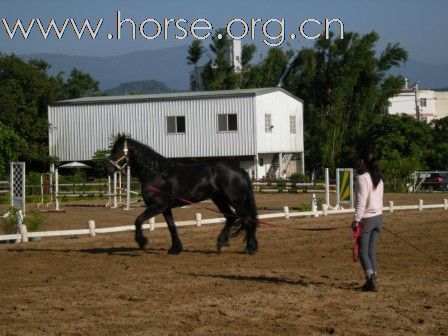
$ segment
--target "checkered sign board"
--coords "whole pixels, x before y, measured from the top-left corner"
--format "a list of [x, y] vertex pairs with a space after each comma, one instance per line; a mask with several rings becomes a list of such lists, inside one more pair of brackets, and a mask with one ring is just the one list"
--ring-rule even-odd
[[25, 211], [25, 163], [23, 162], [10, 162], [10, 186], [11, 206]]

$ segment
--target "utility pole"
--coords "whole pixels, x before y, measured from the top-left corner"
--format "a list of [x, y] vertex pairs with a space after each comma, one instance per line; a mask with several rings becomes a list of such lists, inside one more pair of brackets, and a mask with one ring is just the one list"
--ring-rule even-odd
[[414, 86], [415, 103], [416, 117], [417, 121], [420, 121], [420, 110], [418, 98], [418, 83], [415, 83]]

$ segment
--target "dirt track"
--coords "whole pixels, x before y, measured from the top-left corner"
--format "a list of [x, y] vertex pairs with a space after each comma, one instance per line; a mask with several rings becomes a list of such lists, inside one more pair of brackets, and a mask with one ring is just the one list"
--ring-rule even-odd
[[[323, 335], [327, 334], [344, 335], [448, 335], [448, 211], [438, 210], [419, 211], [385, 214], [386, 227], [416, 246], [419, 251], [383, 230], [379, 248], [379, 267], [380, 289], [378, 293], [364, 293], [356, 290], [363, 282], [360, 266], [351, 260], [352, 233], [347, 229], [351, 216], [339, 216], [275, 221], [281, 228], [259, 227], [260, 252], [253, 256], [242, 255], [243, 242], [232, 240], [232, 246], [219, 255], [215, 253], [215, 244], [221, 225], [179, 229], [186, 251], [178, 256], [167, 255], [166, 251], [170, 244], [168, 230], [158, 229], [150, 233], [150, 248], [146, 251], [137, 250], [131, 233], [100, 235], [93, 239], [81, 237], [46, 239], [41, 242], [18, 245], [0, 245], [2, 268], [0, 275], [0, 335]], [[100, 227], [112, 222], [122, 225], [132, 223], [137, 211], [125, 215], [119, 210], [113, 211], [100, 208], [69, 208], [66, 214], [49, 214], [47, 229], [67, 227], [81, 228], [88, 218], [96, 219]], [[289, 205], [289, 199], [262, 195], [258, 200], [259, 206]], [[177, 218], [188, 217], [198, 209], [179, 209]], [[415, 200], [402, 199], [395, 194], [395, 203], [417, 204]], [[447, 196], [437, 195], [432, 201], [438, 203]]]

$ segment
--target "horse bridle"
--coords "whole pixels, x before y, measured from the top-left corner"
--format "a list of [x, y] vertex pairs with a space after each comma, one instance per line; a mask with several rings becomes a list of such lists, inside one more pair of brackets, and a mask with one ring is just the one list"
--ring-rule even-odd
[[[120, 158], [115, 161], [109, 160], [112, 165], [117, 169], [120, 171], [121, 171], [128, 165], [129, 161], [128, 152], [127, 142], [125, 139], [123, 150], [123, 154]], [[122, 165], [120, 165], [120, 161], [121, 163], [124, 159], [125, 161], [126, 162]]]

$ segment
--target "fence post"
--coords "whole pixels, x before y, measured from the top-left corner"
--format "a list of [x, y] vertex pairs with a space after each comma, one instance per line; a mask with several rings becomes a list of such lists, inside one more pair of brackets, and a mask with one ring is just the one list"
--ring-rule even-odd
[[95, 228], [96, 224], [95, 226], [95, 221], [93, 220], [88, 220], [88, 224], [89, 234], [90, 237], [95, 237], [96, 235]]
[[328, 205], [326, 204], [322, 204], [323, 216], [327, 216], [328, 214]]
[[393, 201], [389, 201], [390, 212], [393, 213], [394, 211], [394, 202]]
[[319, 216], [317, 207], [317, 203], [316, 194], [312, 194], [312, 202], [311, 209], [313, 213], [313, 217], [317, 217]]
[[151, 217], [149, 220], [150, 227], [150, 231], [154, 231], [155, 227], [155, 217]]
[[290, 217], [289, 212], [289, 208], [288, 206], [284, 206], [283, 208], [285, 215], [285, 219], [289, 219]]
[[23, 220], [24, 218], [22, 210], [19, 210], [18, 213], [17, 220], [17, 224], [21, 237], [21, 241], [24, 242], [28, 242], [28, 236], [27, 229], [26, 225], [23, 224], [24, 221]]
[[201, 226], [202, 217], [201, 213], [196, 213], [196, 226], [199, 227]]
[[444, 209], [447, 210], [448, 208], [448, 199], [444, 199]]
[[419, 211], [422, 211], [423, 209], [423, 200], [421, 199], [419, 199]]

